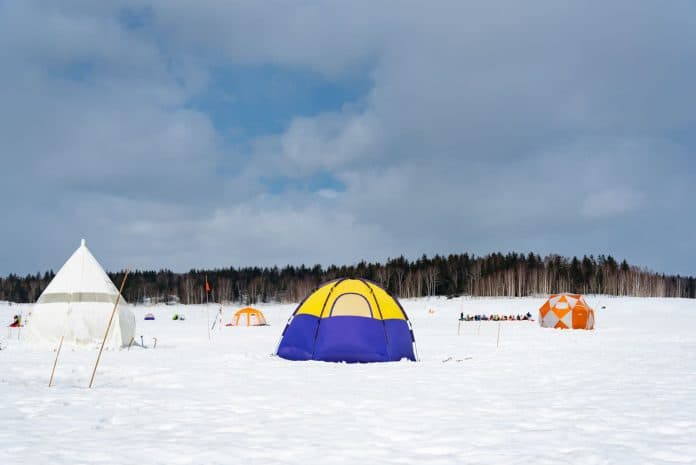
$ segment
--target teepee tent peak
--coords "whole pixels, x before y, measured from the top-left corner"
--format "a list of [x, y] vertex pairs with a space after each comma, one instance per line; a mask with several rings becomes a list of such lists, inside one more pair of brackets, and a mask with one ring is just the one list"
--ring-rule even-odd
[[[114, 303], [118, 294], [118, 290], [86, 245], [83, 238], [80, 246], [64, 264], [41, 295], [37, 303], [96, 301]], [[125, 300], [121, 297], [121, 301], [125, 304]]]
[[38, 345], [52, 347], [65, 335], [65, 344], [80, 345], [91, 345], [100, 343], [103, 337], [114, 307], [118, 303], [116, 317], [109, 333], [107, 347], [118, 348], [129, 344], [135, 333], [135, 318], [124, 299], [119, 297], [119, 291], [87, 247], [83, 238], [79, 247], [64, 264], [40, 296], [33, 308], [27, 324], [27, 343]]

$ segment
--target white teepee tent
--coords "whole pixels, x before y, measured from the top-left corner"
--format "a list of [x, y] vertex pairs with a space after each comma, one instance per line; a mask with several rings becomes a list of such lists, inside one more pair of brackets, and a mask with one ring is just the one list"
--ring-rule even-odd
[[[87, 248], [83, 239], [80, 246], [62, 267], [38, 299], [27, 322], [26, 342], [33, 345], [55, 347], [63, 335], [65, 345], [84, 346], [99, 345], [101, 342], [119, 292], [101, 266]], [[135, 317], [122, 297], [108, 336], [106, 347], [117, 348], [128, 345], [135, 334]]]

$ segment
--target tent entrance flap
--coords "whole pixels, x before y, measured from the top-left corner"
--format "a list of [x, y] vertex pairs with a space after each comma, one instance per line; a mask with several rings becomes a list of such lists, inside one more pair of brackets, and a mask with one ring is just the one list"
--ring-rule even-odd
[[329, 316], [360, 316], [370, 318], [374, 316], [370, 305], [368, 301], [364, 296], [354, 293], [347, 293], [341, 295], [335, 300]]

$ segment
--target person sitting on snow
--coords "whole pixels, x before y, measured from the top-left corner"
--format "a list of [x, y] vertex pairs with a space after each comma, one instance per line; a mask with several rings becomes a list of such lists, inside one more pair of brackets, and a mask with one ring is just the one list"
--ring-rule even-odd
[[11, 327], [20, 327], [21, 325], [21, 319], [20, 315], [14, 315], [13, 318], [13, 322], [8, 326]]

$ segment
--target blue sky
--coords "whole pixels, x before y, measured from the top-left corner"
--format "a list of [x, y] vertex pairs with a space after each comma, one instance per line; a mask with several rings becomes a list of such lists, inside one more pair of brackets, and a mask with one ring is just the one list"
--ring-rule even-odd
[[695, 216], [690, 213], [696, 196], [696, 86], [696, 10], [691, 2], [657, 4], [617, 1], [578, 5], [572, 2], [438, 2], [424, 9], [422, 2], [284, 2], [236, 2], [167, 0], [65, 1], [56, 4], [33, 0], [0, 0], [0, 155], [0, 192], [6, 200], [0, 238], [0, 275], [56, 269], [84, 237], [107, 268], [187, 269], [219, 266], [347, 263], [437, 253], [513, 251], [571, 255], [608, 254], [666, 273], [696, 274]]
[[339, 111], [345, 105], [357, 105], [369, 90], [369, 82], [365, 76], [357, 76], [335, 80], [330, 79], [307, 70], [295, 70], [266, 65], [267, 66], [229, 66], [211, 70], [210, 81], [204, 90], [190, 100], [190, 107], [203, 112], [209, 116], [216, 129], [230, 139], [231, 142], [244, 141], [270, 133], [278, 133], [285, 130], [293, 118], [300, 116], [309, 117], [325, 112]]

